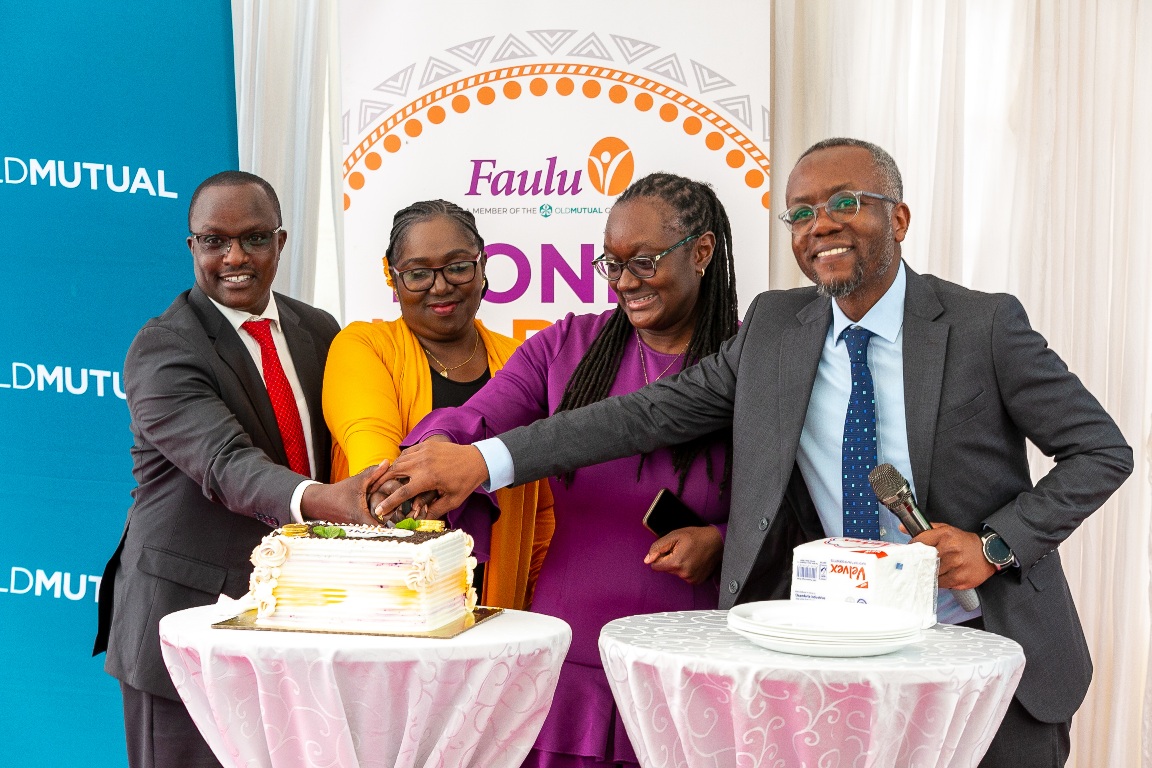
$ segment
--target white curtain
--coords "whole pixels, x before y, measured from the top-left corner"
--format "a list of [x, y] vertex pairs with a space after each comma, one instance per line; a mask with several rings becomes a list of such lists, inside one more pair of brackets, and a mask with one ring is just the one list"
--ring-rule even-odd
[[[1136, 451], [1136, 474], [1060, 548], [1096, 665], [1094, 683], [1074, 723], [1072, 767], [1152, 765], [1149, 647], [1150, 511], [1152, 507], [1152, 324], [1147, 306], [1152, 281], [1147, 220], [1140, 201], [1152, 176], [1152, 3], [1129, 0], [1065, 3], [989, 0], [887, 0], [847, 5], [829, 0], [774, 0], [773, 138], [774, 209], [783, 209], [787, 174], [802, 149], [825, 137], [843, 135], [871, 140], [891, 151], [903, 171], [913, 224], [903, 254], [913, 267], [981, 290], [1014, 292], [1023, 302], [1033, 323], [1113, 416]], [[771, 240], [774, 288], [805, 284], [792, 259], [787, 232], [779, 226]], [[1034, 451], [1033, 476], [1041, 476], [1051, 464]]]
[[326, 101], [329, 2], [325, 0], [232, 0], [240, 168], [269, 180], [280, 198], [288, 240], [274, 286], [277, 291], [312, 302], [316, 286], [316, 258], [320, 205], [331, 206], [330, 200], [321, 200], [321, 182], [324, 171], [324, 120]]

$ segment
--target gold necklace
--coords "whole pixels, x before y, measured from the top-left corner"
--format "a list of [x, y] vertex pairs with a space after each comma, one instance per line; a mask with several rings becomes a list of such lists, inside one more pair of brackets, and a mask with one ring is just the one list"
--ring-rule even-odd
[[[637, 330], [636, 335], [637, 345], [639, 352], [645, 384], [646, 386], [650, 383], [647, 371], [645, 353]], [[661, 373], [655, 377], [654, 381], [657, 381], [665, 375], [685, 353], [689, 344], [687, 342], [683, 349]]]
[[471, 353], [466, 360], [454, 366], [448, 367], [441, 361], [425, 346], [421, 344], [422, 348], [431, 359], [442, 369], [439, 373], [443, 378], [449, 378], [449, 373], [452, 371], [462, 367], [467, 364], [474, 358], [479, 346], [479, 333], [475, 330], [475, 339], [473, 348]]

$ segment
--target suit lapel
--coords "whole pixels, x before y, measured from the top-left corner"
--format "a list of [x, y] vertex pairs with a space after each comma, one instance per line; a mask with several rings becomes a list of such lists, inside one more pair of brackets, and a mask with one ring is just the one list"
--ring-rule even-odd
[[277, 301], [281, 324], [298, 378], [308, 407], [314, 452], [317, 454], [314, 458], [318, 471], [325, 465], [324, 457], [319, 454], [323, 451], [324, 438], [328, 432], [323, 418], [321, 394], [322, 388], [323, 368], [314, 337], [302, 324], [300, 316], [278, 294]]
[[193, 287], [189, 294], [189, 302], [199, 317], [219, 357], [233, 372], [239, 381], [264, 431], [264, 435], [251, 435], [255, 444], [268, 450], [274, 460], [287, 467], [288, 461], [276, 418], [266, 387], [253, 359], [234, 328], [198, 287]]
[[917, 497], [922, 504], [928, 498], [934, 445], [950, 326], [945, 322], [935, 321], [943, 313], [943, 308], [930, 284], [906, 266], [907, 280], [903, 326], [903, 370], [908, 448]]
[[780, 429], [780, 447], [791, 447], [791, 451], [778, 451], [780, 476], [786, 483], [791, 474], [820, 360], [824, 343], [832, 317], [830, 299], [818, 297], [796, 314], [799, 325], [782, 332], [779, 365], [779, 397], [777, 401]]

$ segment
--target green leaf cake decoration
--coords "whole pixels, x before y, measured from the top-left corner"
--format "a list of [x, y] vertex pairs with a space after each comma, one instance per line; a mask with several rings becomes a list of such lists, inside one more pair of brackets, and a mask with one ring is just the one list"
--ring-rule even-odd
[[327, 526], [317, 525], [312, 528], [312, 533], [317, 536], [323, 538], [344, 538], [348, 535], [342, 526]]

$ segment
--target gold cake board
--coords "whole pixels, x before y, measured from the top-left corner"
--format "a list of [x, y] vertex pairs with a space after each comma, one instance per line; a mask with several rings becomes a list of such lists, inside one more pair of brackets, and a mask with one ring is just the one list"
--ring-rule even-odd
[[504, 608], [478, 606], [463, 617], [433, 630], [422, 632], [398, 632], [355, 630], [334, 630], [285, 627], [256, 626], [256, 608], [251, 609], [233, 618], [212, 624], [212, 628], [288, 632], [296, 632], [320, 634], [339, 634], [423, 638], [449, 639], [503, 612]]

